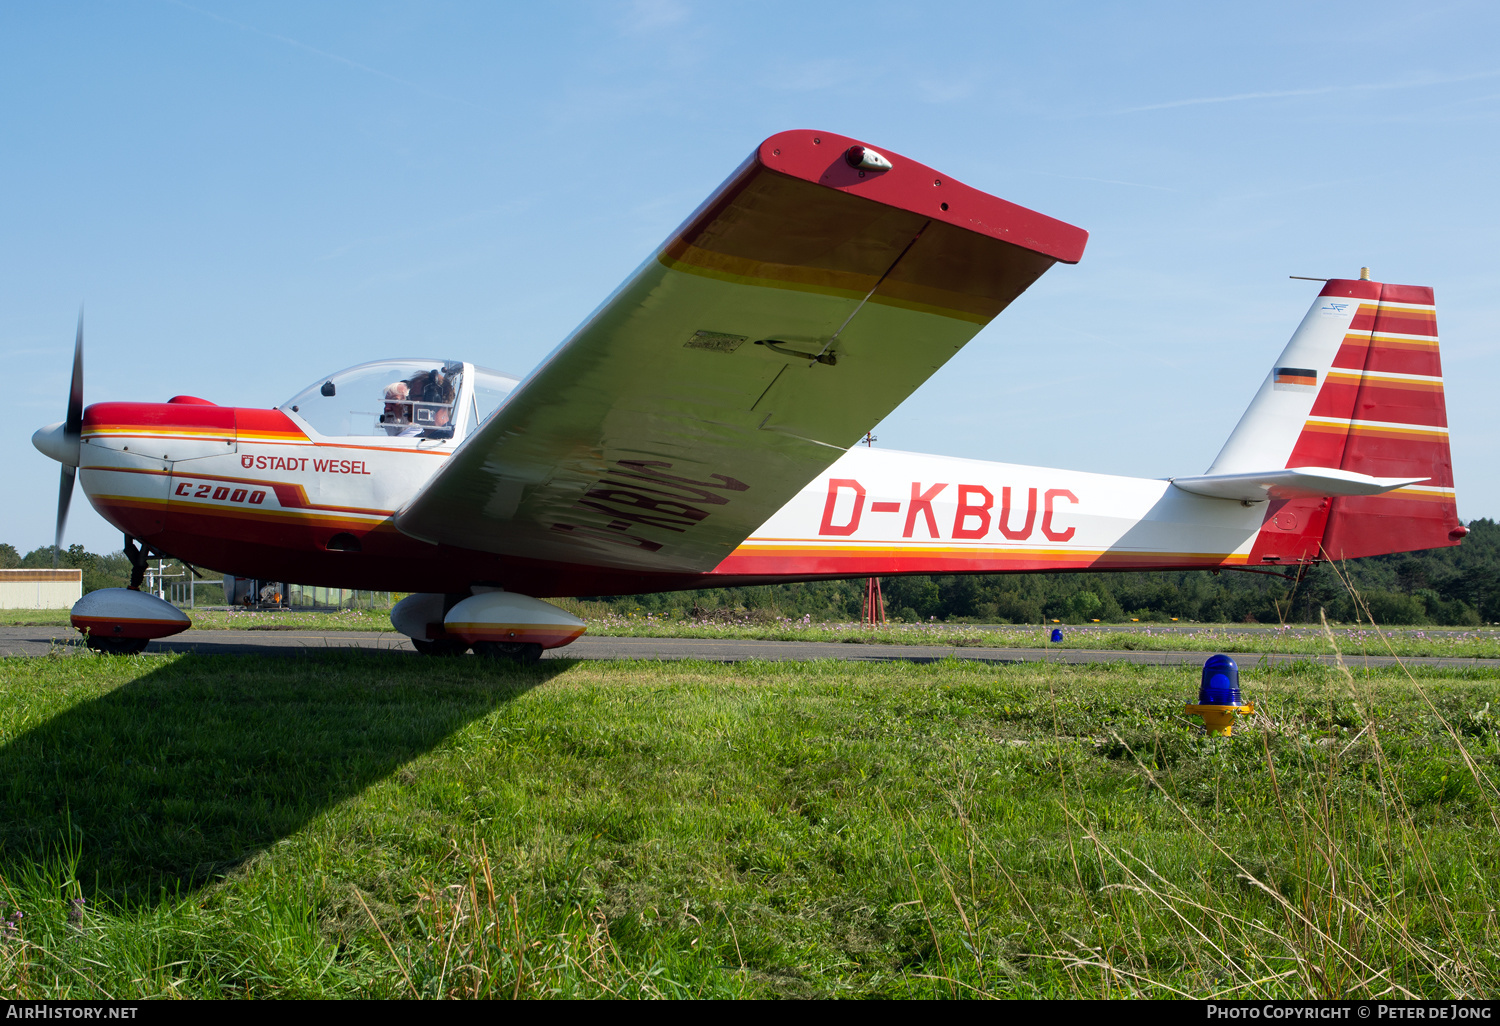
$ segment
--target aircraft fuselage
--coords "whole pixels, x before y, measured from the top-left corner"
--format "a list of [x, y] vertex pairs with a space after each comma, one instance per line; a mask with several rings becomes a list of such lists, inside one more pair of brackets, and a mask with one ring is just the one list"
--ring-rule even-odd
[[[396, 529], [393, 517], [455, 451], [454, 439], [321, 439], [282, 410], [218, 407], [194, 400], [161, 404], [101, 403], [86, 409], [80, 454], [81, 483], [93, 506], [112, 524], [162, 553], [235, 575], [331, 587], [452, 593], [487, 584], [535, 596], [627, 593], [880, 574], [1175, 568], [1293, 564], [1316, 559], [1327, 500], [1242, 504], [1185, 493], [1168, 482], [869, 449], [852, 449], [708, 573], [653, 574], [539, 560], [423, 542]], [[615, 515], [637, 518], [620, 536], [641, 541], [654, 531], [687, 529], [714, 510], [684, 487], [672, 496], [670, 482], [633, 483], [627, 474], [601, 499]], [[662, 514], [669, 501], [675, 523]]]

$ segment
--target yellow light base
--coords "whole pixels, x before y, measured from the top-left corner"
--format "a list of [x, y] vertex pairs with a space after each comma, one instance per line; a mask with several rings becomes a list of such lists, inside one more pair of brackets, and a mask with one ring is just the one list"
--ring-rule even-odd
[[1255, 710], [1252, 702], [1241, 706], [1217, 705], [1187, 705], [1184, 710], [1186, 714], [1200, 716], [1208, 733], [1221, 736], [1230, 736], [1235, 713], [1250, 714]]

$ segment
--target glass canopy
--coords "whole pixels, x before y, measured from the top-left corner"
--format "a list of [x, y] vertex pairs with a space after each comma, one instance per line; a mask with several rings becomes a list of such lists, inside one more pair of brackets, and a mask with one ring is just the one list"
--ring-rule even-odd
[[458, 430], [465, 437], [504, 401], [519, 382], [514, 376], [456, 361], [409, 358], [370, 362], [343, 370], [312, 384], [286, 402], [282, 408], [296, 414], [321, 436], [418, 439], [451, 439]]

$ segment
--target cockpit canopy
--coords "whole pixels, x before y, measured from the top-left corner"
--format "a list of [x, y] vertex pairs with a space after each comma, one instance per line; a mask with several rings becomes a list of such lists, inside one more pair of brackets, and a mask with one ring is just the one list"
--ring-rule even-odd
[[398, 359], [372, 362], [348, 368], [309, 386], [281, 407], [296, 415], [321, 436], [417, 439], [448, 439], [467, 436], [516, 388], [518, 378], [458, 361]]

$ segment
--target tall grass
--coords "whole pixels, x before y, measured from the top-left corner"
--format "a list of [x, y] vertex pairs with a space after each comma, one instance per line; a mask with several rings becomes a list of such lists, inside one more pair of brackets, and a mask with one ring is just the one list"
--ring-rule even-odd
[[601, 997], [637, 998], [734, 997], [743, 993], [743, 984], [705, 970], [704, 951], [696, 951], [700, 939], [689, 939], [685, 951], [671, 944], [653, 944], [647, 958], [621, 952], [615, 941], [607, 914], [575, 903], [550, 930], [537, 931], [533, 895], [499, 886], [486, 846], [481, 842], [461, 854], [464, 877], [445, 888], [425, 881], [416, 905], [417, 938], [401, 950], [390, 946], [412, 996], [443, 998]]
[[1193, 668], [1045, 665], [545, 661], [531, 670], [386, 653], [312, 652], [301, 658], [149, 656], [109, 659], [80, 653], [0, 664], [0, 997], [111, 997], [986, 996], [1485, 997], [1500, 987], [1500, 924], [1496, 917], [1500, 676], [1491, 670], [1288, 664], [1246, 669], [1242, 686], [1258, 707], [1228, 738], [1210, 737], [1181, 712], [1198, 685]]
[[[1070, 788], [1069, 761], [1058, 758], [1058, 792], [1082, 914], [1064, 926], [1032, 914], [1045, 945], [1022, 956], [1057, 967], [1073, 996], [1233, 998], [1491, 998], [1495, 992], [1500, 932], [1494, 859], [1500, 840], [1500, 791], [1495, 784], [1496, 723], [1488, 704], [1455, 714], [1435, 701], [1429, 684], [1401, 667], [1402, 676], [1429, 716], [1438, 763], [1412, 763], [1410, 732], [1393, 731], [1388, 750], [1381, 698], [1368, 675], [1351, 670], [1325, 618], [1321, 628], [1338, 670], [1322, 689], [1331, 722], [1359, 728], [1353, 736], [1309, 737], [1295, 712], [1265, 700], [1237, 738], [1199, 737], [1200, 751], [1222, 765], [1211, 796], [1174, 777], [1160, 734], [1128, 740], [1109, 728], [1110, 744], [1134, 765], [1152, 797], [1171, 810], [1187, 843], [1165, 851], [1150, 832], [1111, 825], [1080, 781]], [[974, 822], [972, 778], [955, 771], [950, 800], [964, 839], [959, 859], [946, 858], [924, 837], [944, 887], [935, 895], [923, 894], [914, 873], [912, 884], [930, 924], [935, 910], [960, 922], [938, 976], [955, 994], [1009, 996], [1014, 982], [994, 975], [993, 965], [1005, 959], [974, 926], [986, 916], [976, 865], [1003, 880], [1017, 902], [1029, 905], [1028, 893]], [[1461, 865], [1433, 851], [1431, 805], [1456, 800], [1467, 806], [1468, 850]], [[1270, 795], [1237, 793], [1232, 753], [1257, 749]], [[1397, 654], [1353, 588], [1349, 590], [1372, 632]], [[1263, 821], [1259, 846], [1241, 828], [1258, 817]]]

